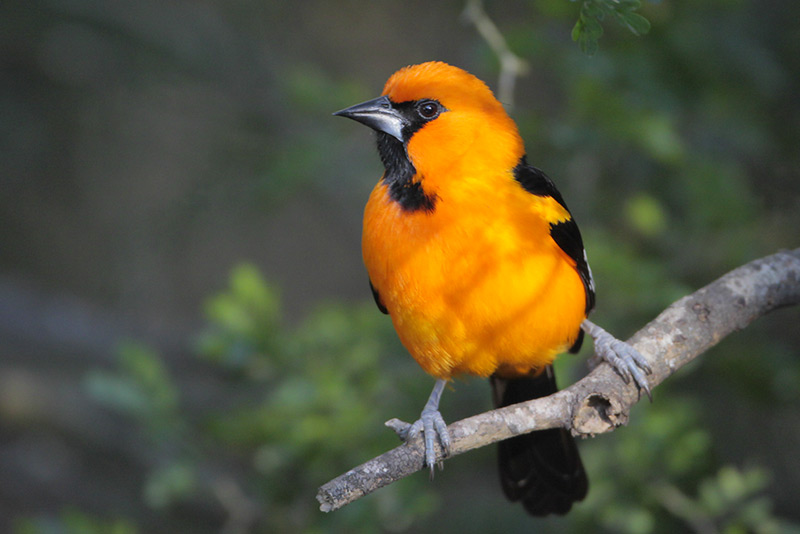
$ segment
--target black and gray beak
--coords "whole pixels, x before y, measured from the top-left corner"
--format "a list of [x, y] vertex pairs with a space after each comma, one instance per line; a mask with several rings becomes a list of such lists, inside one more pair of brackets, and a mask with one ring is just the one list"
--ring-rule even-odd
[[334, 115], [346, 117], [361, 123], [377, 131], [383, 132], [388, 134], [403, 142], [403, 136], [402, 131], [407, 122], [404, 118], [393, 106], [391, 102], [387, 96], [382, 96], [375, 99], [358, 104], [334, 113]]

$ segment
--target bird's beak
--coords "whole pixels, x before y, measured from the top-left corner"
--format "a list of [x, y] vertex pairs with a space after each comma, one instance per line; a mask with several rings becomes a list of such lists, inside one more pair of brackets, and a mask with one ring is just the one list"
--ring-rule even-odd
[[377, 131], [383, 132], [388, 134], [403, 142], [402, 130], [406, 123], [406, 121], [400, 113], [392, 106], [391, 102], [387, 96], [382, 96], [375, 99], [358, 104], [334, 113], [334, 115], [346, 117], [359, 122]]

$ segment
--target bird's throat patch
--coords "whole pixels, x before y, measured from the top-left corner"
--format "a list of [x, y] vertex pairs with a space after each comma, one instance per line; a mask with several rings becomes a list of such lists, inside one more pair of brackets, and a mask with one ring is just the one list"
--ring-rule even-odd
[[388, 187], [389, 195], [392, 200], [398, 203], [404, 211], [413, 212], [419, 211], [432, 212], [435, 208], [437, 196], [426, 192], [423, 187], [421, 176], [418, 175], [414, 166], [408, 157], [404, 144], [388, 134], [378, 131], [377, 136], [378, 153], [385, 168], [385, 173], [382, 180]]

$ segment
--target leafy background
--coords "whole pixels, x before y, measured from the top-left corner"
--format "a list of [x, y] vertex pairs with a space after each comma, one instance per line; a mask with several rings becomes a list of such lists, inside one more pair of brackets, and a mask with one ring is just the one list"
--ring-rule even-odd
[[[359, 251], [361, 209], [381, 170], [368, 132], [329, 113], [377, 95], [389, 74], [407, 64], [438, 58], [462, 66], [496, 87], [499, 59], [463, 16], [463, 1], [182, 2], [73, 0], [7, 0], [0, 5], [0, 222], [0, 530], [17, 533], [481, 532], [537, 529], [544, 532], [800, 532], [800, 415], [800, 337], [797, 310], [782, 310], [729, 338], [655, 391], [655, 403], [638, 406], [628, 427], [580, 444], [592, 485], [589, 498], [564, 518], [533, 520], [501, 498], [491, 447], [453, 459], [431, 484], [424, 475], [409, 478], [332, 514], [319, 513], [314, 496], [318, 485], [396, 444], [381, 422], [391, 417], [415, 419], [433, 383], [402, 350], [386, 318], [371, 303]], [[800, 75], [800, 5], [794, 0], [698, 0], [690, 2], [523, 0], [484, 6], [529, 72], [517, 80], [512, 113], [525, 137], [530, 161], [553, 176], [581, 225], [599, 288], [596, 321], [624, 338], [672, 301], [744, 262], [797, 244], [800, 225]], [[441, 409], [451, 421], [489, 408], [486, 382], [464, 379], [445, 394]], [[584, 354], [559, 360], [562, 384], [585, 373]]]

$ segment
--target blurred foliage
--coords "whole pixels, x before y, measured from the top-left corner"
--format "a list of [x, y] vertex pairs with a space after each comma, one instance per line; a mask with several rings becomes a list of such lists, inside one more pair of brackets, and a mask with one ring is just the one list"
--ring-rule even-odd
[[[121, 345], [115, 369], [90, 372], [84, 385], [96, 400], [133, 422], [152, 458], [140, 496], [147, 507], [164, 517], [192, 505], [215, 511], [225, 532], [369, 532], [439, 530], [476, 531], [481, 524], [499, 531], [666, 533], [670, 532], [798, 532], [794, 474], [764, 467], [775, 456], [796, 458], [792, 440], [768, 440], [753, 423], [782, 436], [798, 425], [797, 420], [778, 421], [777, 414], [795, 414], [800, 397], [800, 339], [795, 316], [767, 318], [711, 351], [656, 390], [654, 404], [636, 407], [628, 427], [580, 444], [592, 484], [588, 498], [566, 517], [536, 522], [517, 506], [481, 498], [483, 487], [499, 496], [500, 489], [490, 474], [467, 488], [447, 471], [432, 486], [424, 475], [411, 477], [332, 514], [320, 514], [314, 496], [319, 485], [396, 444], [396, 437], [381, 425], [388, 417], [416, 418], [432, 384], [399, 346], [388, 320], [370, 304], [323, 303], [297, 325], [287, 324], [277, 286], [266, 283], [256, 266], [244, 264], [232, 270], [229, 287], [206, 301], [207, 328], [196, 344], [197, 365], [208, 366], [219, 382], [200, 393], [183, 385], [158, 351], [134, 342]], [[800, 18], [800, 2], [785, 0], [759, 4], [737, 0], [674, 2], [529, 0], [523, 16], [498, 2], [486, 5], [516, 53], [532, 64], [534, 75], [519, 81], [514, 114], [527, 144], [530, 161], [554, 178], [580, 224], [598, 286], [597, 322], [624, 338], [678, 298], [748, 260], [797, 245], [800, 222], [800, 156], [795, 143], [800, 137], [800, 38], [789, 21]], [[241, 75], [269, 93], [268, 106], [229, 96], [240, 136], [226, 137], [210, 159], [226, 174], [244, 178], [237, 182], [208, 180], [207, 197], [270, 208], [290, 199], [324, 198], [316, 207], [363, 205], [364, 193], [377, 174], [378, 160], [360, 161], [372, 148], [356, 151], [368, 137], [341, 135], [327, 114], [378, 92], [335, 71], [339, 65], [293, 56], [272, 66], [268, 83], [261, 83], [237, 32], [231, 40]], [[97, 517], [71, 509], [59, 514], [18, 520], [17, 533], [144, 532], [138, 518]], [[132, 34], [89, 10], [71, 23], [145, 42], [146, 55], [167, 48], [170, 62], [158, 65], [160, 74], [181, 63], [212, 77], [204, 61], [208, 43], [182, 49], [161, 34]], [[489, 406], [488, 394], [460, 384], [443, 398], [444, 417], [481, 412]], [[484, 78], [498, 66], [489, 49], [476, 40], [467, 53], [470, 70]], [[235, 28], [256, 26], [242, 1], [225, 18]], [[447, 496], [467, 493], [480, 495], [471, 506], [438, 506]], [[560, 376], [577, 376], [578, 359], [563, 358], [557, 362]], [[475, 473], [489, 472], [477, 452], [467, 456]], [[387, 76], [398, 66], [379, 63]], [[447, 13], [455, 21], [460, 6]], [[759, 415], [746, 421], [747, 409]]]
[[[332, 304], [323, 306], [298, 327], [290, 329], [281, 324], [281, 306], [275, 288], [267, 284], [254, 266], [243, 264], [232, 271], [229, 289], [209, 299], [205, 308], [210, 327], [198, 340], [198, 357], [212, 363], [225, 380], [225, 390], [216, 393], [225, 404], [198, 418], [182, 409], [179, 389], [159, 356], [145, 348], [125, 344], [120, 351], [117, 370], [92, 372], [87, 379], [87, 388], [101, 403], [137, 421], [146, 437], [164, 453], [161, 461], [151, 469], [141, 496], [153, 508], [167, 509], [195, 499], [218, 501], [231, 531], [240, 532], [376, 532], [430, 513], [436, 501], [421, 479], [383, 491], [374, 499], [337, 514], [322, 515], [314, 498], [318, 485], [396, 444], [398, 439], [382, 425], [400, 403], [400, 391], [414, 391], [418, 386], [404, 387], [404, 382], [420, 373], [392, 372], [393, 363], [381, 361], [387, 350], [398, 351], [392, 330], [372, 305], [349, 307]], [[234, 506], [221, 495], [233, 493], [238, 501]]]
[[46, 518], [22, 519], [17, 521], [14, 528], [15, 534], [136, 534], [140, 532], [130, 521], [119, 519], [100, 519], [73, 509], [64, 511], [55, 518], [50, 519]]
[[164, 363], [154, 351], [129, 341], [120, 346], [118, 360], [121, 373], [113, 374], [98, 370], [91, 372], [87, 378], [87, 388], [92, 395], [103, 400], [106, 405], [134, 417], [154, 436], [161, 436], [166, 432], [174, 432], [180, 425], [180, 418], [178, 410], [178, 392], [169, 375]]
[[[704, 428], [697, 416], [702, 410], [695, 401], [675, 396], [673, 392], [660, 386], [658, 400], [646, 409], [637, 407], [626, 430], [588, 444], [582, 450], [585, 461], [591, 466], [592, 487], [585, 504], [577, 508], [570, 521], [579, 532], [591, 532], [600, 524], [604, 531], [630, 534], [665, 533], [685, 531], [734, 533], [739, 532], [763, 533], [800, 532], [800, 524], [793, 524], [776, 518], [771, 500], [764, 492], [769, 483], [769, 475], [763, 468], [722, 465], [715, 461], [713, 441], [708, 429]], [[613, 439], [613, 444], [602, 442]]]
[[[129, 343], [121, 347], [116, 370], [92, 372], [85, 385], [99, 402], [137, 422], [145, 439], [164, 453], [148, 474], [141, 495], [147, 505], [166, 514], [176, 505], [216, 501], [227, 532], [372, 532], [416, 530], [436, 509], [437, 498], [425, 476], [413, 476], [331, 514], [319, 513], [314, 497], [317, 486], [395, 445], [397, 440], [380, 422], [398, 410], [413, 417], [430, 384], [416, 373], [384, 356], [401, 352], [386, 319], [369, 306], [324, 305], [295, 329], [283, 326], [278, 295], [252, 265], [243, 264], [232, 271], [229, 289], [207, 300], [208, 328], [198, 341], [198, 357], [213, 363], [225, 380], [225, 390], [216, 393], [224, 404], [199, 417], [183, 410], [178, 386], [156, 352]], [[587, 442], [581, 447], [593, 481], [589, 497], [564, 520], [570, 533], [603, 531], [636, 534], [677, 532], [688, 528], [701, 531], [733, 533], [800, 532], [800, 527], [778, 519], [764, 490], [770, 479], [764, 468], [718, 465], [713, 454], [713, 439], [698, 419], [702, 409], [695, 400], [674, 393], [667, 384], [659, 387], [655, 404], [637, 407], [627, 428]], [[56, 519], [37, 518], [18, 521], [17, 534], [136, 532], [135, 519], [106, 521], [71, 510]], [[570, 374], [577, 361], [563, 359], [558, 362], [560, 375]], [[487, 403], [471, 403], [474, 411], [485, 409]]]
[[589, 55], [593, 55], [597, 52], [599, 39], [603, 34], [602, 21], [607, 17], [612, 17], [636, 35], [646, 34], [650, 29], [650, 22], [644, 17], [634, 12], [642, 6], [640, 0], [582, 0], [579, 17], [572, 31], [572, 40], [578, 42], [582, 51]]

